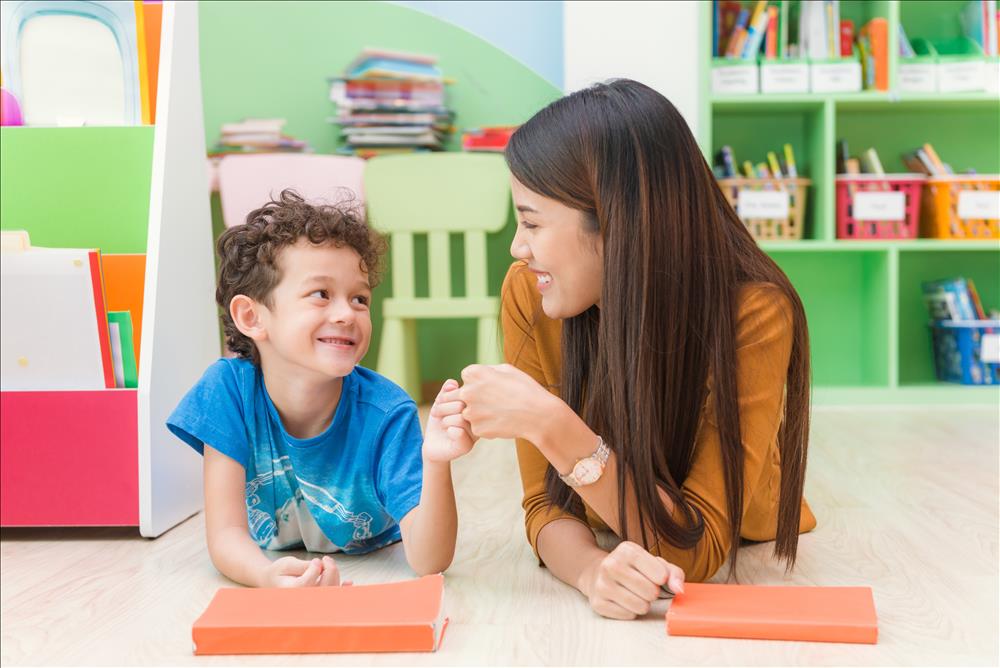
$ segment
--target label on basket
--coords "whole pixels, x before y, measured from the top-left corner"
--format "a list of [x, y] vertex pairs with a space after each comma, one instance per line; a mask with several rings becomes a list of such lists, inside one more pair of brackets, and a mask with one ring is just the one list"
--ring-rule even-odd
[[759, 190], [741, 189], [738, 194], [737, 207], [737, 212], [740, 218], [745, 220], [762, 219], [785, 219], [789, 218], [790, 198], [788, 191], [778, 190]]
[[983, 334], [981, 338], [980, 361], [988, 363], [1000, 363], [1000, 334]]
[[852, 207], [853, 219], [861, 221], [900, 221], [905, 219], [905, 194], [901, 192], [878, 192], [866, 191], [855, 193]]
[[1000, 219], [1000, 191], [972, 191], [964, 190], [959, 193], [958, 200], [958, 218], [963, 219]]

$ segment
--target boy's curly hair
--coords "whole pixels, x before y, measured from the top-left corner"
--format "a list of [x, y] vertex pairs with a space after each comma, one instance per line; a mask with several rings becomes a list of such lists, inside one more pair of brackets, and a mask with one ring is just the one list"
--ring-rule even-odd
[[308, 204], [295, 190], [285, 189], [274, 199], [248, 214], [245, 224], [229, 228], [218, 239], [216, 248], [220, 261], [216, 300], [222, 311], [221, 316], [228, 348], [241, 357], [260, 364], [259, 354], [252, 340], [238, 330], [229, 312], [230, 303], [235, 296], [244, 295], [271, 308], [272, 292], [282, 278], [277, 261], [281, 251], [304, 237], [315, 245], [349, 246], [360, 255], [360, 269], [368, 274], [369, 283], [374, 289], [381, 276], [381, 262], [387, 247], [385, 240], [367, 225], [358, 205], [350, 201], [336, 206]]

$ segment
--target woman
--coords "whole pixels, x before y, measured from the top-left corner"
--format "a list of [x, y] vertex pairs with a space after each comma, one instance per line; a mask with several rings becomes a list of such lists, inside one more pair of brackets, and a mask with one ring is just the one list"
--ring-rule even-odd
[[[467, 404], [463, 414], [478, 437], [517, 439], [528, 538], [540, 561], [555, 575], [587, 596], [596, 613], [626, 620], [646, 613], [664, 586], [682, 592], [684, 580], [709, 579], [727, 559], [734, 574], [740, 540], [775, 540], [775, 557], [793, 566], [799, 533], [813, 529], [816, 521], [802, 497], [809, 419], [809, 356], [805, 316], [799, 297], [782, 271], [757, 245], [725, 199], [683, 118], [664, 96], [635, 81], [620, 80], [576, 92], [545, 107], [514, 134], [506, 151], [519, 223], [511, 250], [515, 259], [501, 291], [506, 366], [468, 366], [456, 396]], [[599, 548], [592, 528], [609, 528], [623, 541], [609, 553]]]

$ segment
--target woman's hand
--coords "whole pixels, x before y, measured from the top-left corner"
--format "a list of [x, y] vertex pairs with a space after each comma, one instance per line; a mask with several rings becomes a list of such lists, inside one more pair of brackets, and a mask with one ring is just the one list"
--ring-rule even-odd
[[341, 584], [339, 571], [332, 557], [326, 556], [307, 561], [291, 556], [286, 556], [273, 561], [266, 567], [261, 575], [259, 586], [288, 588], [293, 587], [326, 586], [336, 586]]
[[431, 409], [424, 437], [423, 454], [425, 460], [439, 462], [449, 462], [468, 453], [472, 448], [476, 440], [469, 424], [463, 417], [462, 412], [465, 407], [465, 403], [457, 399], [458, 383], [450, 378], [443, 385]]
[[467, 406], [461, 413], [471, 426], [473, 435], [481, 438], [500, 439], [526, 438], [534, 442], [539, 429], [552, 412], [552, 401], [559, 401], [526, 373], [508, 364], [498, 365], [470, 365], [462, 371], [463, 385], [456, 396]]
[[594, 611], [605, 617], [628, 620], [648, 613], [652, 602], [658, 598], [663, 584], [676, 593], [684, 593], [684, 573], [680, 568], [659, 557], [652, 555], [636, 543], [626, 541], [621, 543], [610, 553], [596, 560], [581, 573], [578, 588], [587, 596]]

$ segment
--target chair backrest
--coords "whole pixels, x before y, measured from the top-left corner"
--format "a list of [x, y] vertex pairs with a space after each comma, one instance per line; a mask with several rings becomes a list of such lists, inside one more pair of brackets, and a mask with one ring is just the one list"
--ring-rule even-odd
[[219, 191], [225, 225], [230, 227], [244, 223], [248, 213], [260, 207], [273, 196], [277, 197], [284, 188], [293, 188], [309, 203], [335, 204], [352, 200], [360, 207], [364, 207], [364, 192], [363, 177], [366, 161], [356, 157], [323, 155], [274, 153], [270, 154], [225, 156], [219, 163]]
[[0, 8], [0, 25], [2, 29], [2, 64], [4, 85], [19, 102], [25, 125], [59, 125], [63, 124], [112, 125], [140, 124], [142, 120], [140, 95], [139, 58], [135, 7], [131, 2], [24, 0], [18, 2], [4, 2]]
[[393, 296], [397, 298], [413, 298], [415, 285], [413, 239], [415, 233], [426, 233], [428, 238], [429, 291], [432, 298], [451, 298], [450, 233], [464, 233], [466, 294], [469, 298], [487, 296], [486, 233], [500, 231], [507, 222], [510, 204], [509, 172], [501, 155], [480, 153], [428, 153], [422, 154], [377, 157], [370, 160], [364, 173], [369, 217], [374, 228], [391, 235]]

